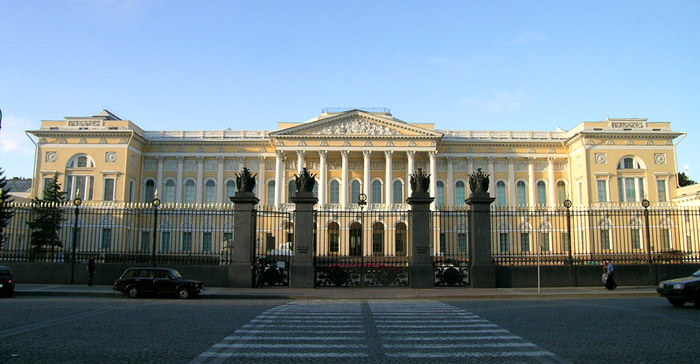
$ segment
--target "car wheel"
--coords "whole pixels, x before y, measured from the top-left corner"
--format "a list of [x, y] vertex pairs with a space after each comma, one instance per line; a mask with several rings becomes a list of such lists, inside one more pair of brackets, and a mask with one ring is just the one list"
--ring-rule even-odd
[[187, 299], [189, 296], [190, 298], [190, 293], [188, 289], [184, 287], [180, 287], [177, 291], [177, 297], [181, 299]]
[[128, 286], [125, 292], [128, 298], [136, 298], [139, 294], [138, 290], [136, 286]]
[[677, 307], [681, 307], [684, 305], [685, 301], [677, 299], [673, 299], [669, 298], [668, 300], [673, 306]]

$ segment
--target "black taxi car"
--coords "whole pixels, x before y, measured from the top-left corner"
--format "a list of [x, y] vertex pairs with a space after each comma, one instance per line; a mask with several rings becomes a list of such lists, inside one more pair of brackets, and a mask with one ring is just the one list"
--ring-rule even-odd
[[183, 299], [197, 297], [204, 289], [204, 282], [184, 279], [177, 270], [170, 268], [157, 268], [135, 267], [129, 268], [114, 282], [113, 289], [123, 293], [130, 298], [135, 298], [144, 294], [175, 295], [179, 298]]
[[663, 297], [667, 298], [671, 304], [677, 307], [683, 306], [687, 302], [693, 302], [696, 308], [700, 308], [700, 269], [690, 276], [671, 280], [662, 281], [657, 288], [657, 292]]
[[0, 297], [12, 297], [14, 293], [14, 288], [15, 284], [13, 280], [12, 274], [9, 268], [5, 266], [0, 266]]

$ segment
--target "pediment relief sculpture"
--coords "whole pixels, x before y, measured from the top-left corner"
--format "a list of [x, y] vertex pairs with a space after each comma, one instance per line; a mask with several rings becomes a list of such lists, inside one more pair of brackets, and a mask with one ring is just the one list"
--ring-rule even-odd
[[401, 135], [398, 131], [388, 127], [370, 122], [361, 118], [357, 118], [346, 121], [342, 121], [311, 132], [308, 134], [315, 135], [340, 135], [355, 134], [379, 136], [388, 136]]

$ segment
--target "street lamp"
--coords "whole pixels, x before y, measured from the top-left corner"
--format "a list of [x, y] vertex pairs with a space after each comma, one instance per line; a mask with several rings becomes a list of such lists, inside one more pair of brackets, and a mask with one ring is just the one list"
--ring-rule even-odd
[[364, 286], [364, 227], [363, 210], [367, 203], [367, 195], [362, 192], [358, 196], [358, 204], [361, 210], [360, 215], [360, 224], [361, 228], [360, 233], [360, 262], [361, 286]]
[[80, 197], [80, 193], [79, 189], [77, 189], [75, 197], [72, 202], [74, 206], [74, 222], [72, 238], [72, 245], [71, 274], [71, 278], [70, 283], [73, 284], [74, 282], [74, 271], [76, 260], [77, 240], [78, 230], [79, 207], [82, 203], [82, 199]]
[[157, 229], [157, 224], [158, 208], [162, 202], [158, 198], [158, 192], [155, 188], [154, 194], [154, 198], [151, 203], [154, 209], [154, 224], [153, 231], [152, 254], [152, 266], [155, 267], [156, 263], [156, 251]]

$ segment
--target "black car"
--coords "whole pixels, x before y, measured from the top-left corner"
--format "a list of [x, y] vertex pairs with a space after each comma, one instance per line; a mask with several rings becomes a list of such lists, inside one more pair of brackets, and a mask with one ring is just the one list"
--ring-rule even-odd
[[204, 289], [204, 282], [184, 279], [177, 270], [169, 268], [146, 268], [136, 267], [134, 268], [128, 268], [114, 284], [113, 289], [117, 291], [122, 292], [129, 298], [135, 298], [143, 294], [160, 294], [175, 295], [179, 298], [183, 299], [197, 297]]
[[658, 286], [657, 291], [661, 296], [667, 298], [671, 304], [677, 307], [683, 306], [687, 302], [693, 302], [697, 308], [700, 308], [700, 269], [690, 276], [661, 282]]
[[7, 266], [0, 266], [0, 297], [12, 297], [14, 293], [14, 288], [15, 284], [10, 270]]

